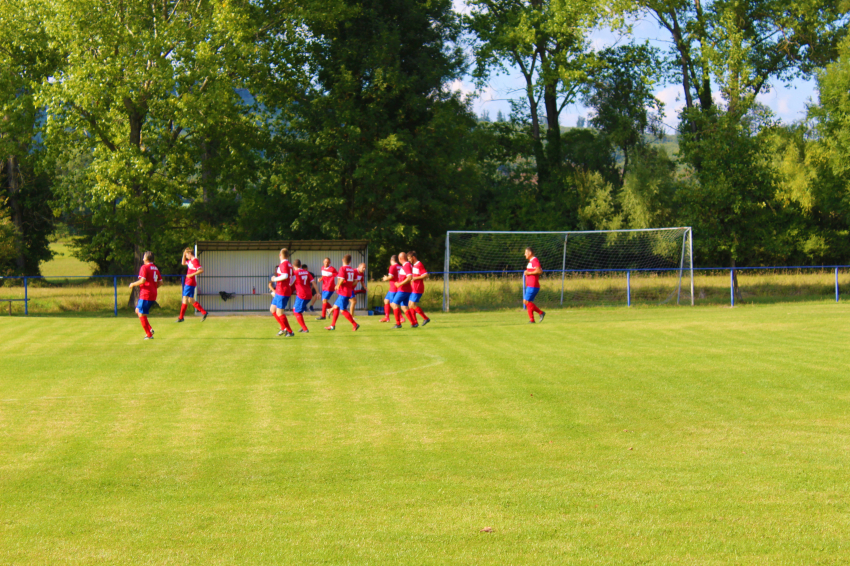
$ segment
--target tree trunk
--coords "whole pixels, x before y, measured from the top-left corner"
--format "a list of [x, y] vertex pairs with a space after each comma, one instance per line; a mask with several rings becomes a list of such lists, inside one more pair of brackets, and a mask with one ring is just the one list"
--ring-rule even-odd
[[529, 103], [532, 125], [532, 145], [535, 157], [538, 187], [539, 186], [549, 181], [549, 169], [540, 134], [540, 121], [537, 102], [534, 96], [533, 85], [529, 82], [527, 86], [527, 96]]
[[562, 157], [560, 133], [559, 114], [557, 96], [557, 84], [549, 84], [544, 87], [544, 105], [546, 110], [547, 128], [546, 138], [547, 142], [546, 150], [549, 169], [557, 169], [561, 162]]
[[12, 212], [12, 220], [18, 234], [16, 241], [17, 253], [16, 264], [19, 274], [24, 275], [28, 275], [24, 272], [26, 265], [26, 261], [24, 249], [24, 241], [25, 237], [22, 206], [20, 200], [21, 178], [18, 161], [15, 156], [10, 156], [7, 161], [8, 196]]
[[741, 292], [739, 287], [738, 278], [736, 267], [736, 262], [733, 256], [731, 261], [732, 277], [733, 292], [736, 300], [736, 305], [741, 299]]
[[215, 178], [215, 175], [210, 161], [217, 156], [217, 145], [214, 141], [204, 140], [201, 143], [201, 182], [203, 194], [203, 202], [207, 203], [210, 199], [211, 186]]

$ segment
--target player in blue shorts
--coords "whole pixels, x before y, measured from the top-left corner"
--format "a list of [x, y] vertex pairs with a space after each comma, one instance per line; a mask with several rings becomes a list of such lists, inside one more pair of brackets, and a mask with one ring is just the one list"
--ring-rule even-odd
[[525, 280], [524, 305], [527, 310], [530, 321], [530, 323], [535, 323], [534, 316], [537, 312], [540, 316], [540, 322], [542, 322], [546, 314], [535, 305], [534, 301], [540, 290], [539, 278], [543, 273], [541, 265], [539, 261], [534, 255], [532, 248], [528, 247], [525, 251], [525, 256], [528, 262], [525, 272]]

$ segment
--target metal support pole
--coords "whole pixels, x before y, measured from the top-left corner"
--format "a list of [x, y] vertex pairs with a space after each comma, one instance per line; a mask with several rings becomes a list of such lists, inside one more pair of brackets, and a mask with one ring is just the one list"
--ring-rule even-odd
[[449, 280], [450, 258], [450, 233], [447, 231], [446, 240], [446, 246], [444, 262], [444, 282], [443, 305], [443, 312], [449, 312]]
[[630, 278], [630, 271], [631, 270], [627, 271], [627, 306], [630, 307], [631, 305], [631, 299]]
[[836, 302], [839, 302], [839, 292], [838, 273], [838, 269], [836, 266], [835, 271], [835, 298]]
[[686, 238], [687, 232], [683, 236], [683, 242], [681, 252], [680, 261], [678, 282], [677, 293], [677, 305], [681, 304], [680, 303], [681, 290], [682, 276], [684, 261], [685, 250], [686, 242]]
[[114, 316], [117, 317], [118, 315], [118, 305], [117, 282], [117, 276], [113, 276], [114, 296]]
[[734, 282], [734, 270], [730, 268], [730, 294], [731, 306], [734, 307], [735, 305]]
[[25, 315], [29, 316], [28, 315], [28, 278], [24, 276], [24, 288], [25, 294], [24, 298], [25, 306]]
[[691, 306], [694, 306], [694, 258], [693, 253], [692, 232], [692, 228], [688, 228], [688, 235], [690, 263], [690, 279], [691, 301]]
[[567, 245], [568, 237], [568, 233], [566, 236], [565, 234], [562, 267], [562, 279], [561, 302], [560, 300], [562, 306], [564, 301], [565, 278], [566, 256]]

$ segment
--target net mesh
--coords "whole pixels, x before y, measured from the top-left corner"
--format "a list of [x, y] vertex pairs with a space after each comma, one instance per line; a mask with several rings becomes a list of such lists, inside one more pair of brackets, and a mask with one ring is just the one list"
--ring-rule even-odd
[[448, 236], [447, 275], [444, 279], [444, 305], [451, 310], [476, 310], [522, 307], [524, 273], [527, 263], [524, 254], [525, 247], [531, 247], [539, 260], [544, 273], [540, 278], [540, 291], [534, 302], [541, 307], [629, 304], [690, 303], [690, 247], [687, 243], [688, 227], [642, 231], [559, 232], [530, 233], [492, 232], [488, 233], [450, 232]]

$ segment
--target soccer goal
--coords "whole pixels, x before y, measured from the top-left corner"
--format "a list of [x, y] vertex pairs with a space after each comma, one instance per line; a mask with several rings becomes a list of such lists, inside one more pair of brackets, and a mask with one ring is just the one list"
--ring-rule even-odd
[[538, 232], [447, 231], [444, 270], [443, 310], [477, 310], [521, 307], [524, 290], [525, 248], [531, 247], [544, 272], [540, 280], [540, 292], [534, 302], [542, 307], [618, 304], [631, 306], [637, 304], [693, 303], [693, 270], [692, 231], [690, 227], [625, 230]]

